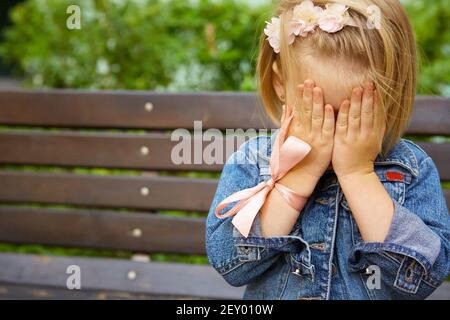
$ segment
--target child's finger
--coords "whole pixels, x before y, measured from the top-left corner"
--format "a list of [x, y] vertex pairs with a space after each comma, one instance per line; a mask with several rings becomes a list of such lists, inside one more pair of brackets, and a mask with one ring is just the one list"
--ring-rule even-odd
[[350, 102], [349, 100], [345, 100], [341, 105], [339, 110], [338, 113], [336, 124], [336, 135], [340, 136], [341, 137], [346, 137], [348, 129], [348, 119], [350, 106]]
[[374, 112], [373, 108], [374, 102], [374, 94], [373, 96], [374, 87], [372, 82], [365, 83], [363, 98], [362, 97], [361, 118], [361, 135], [365, 135], [369, 134], [372, 130], [374, 121], [373, 122]]
[[316, 133], [320, 133], [322, 129], [324, 117], [324, 102], [322, 89], [316, 86], [313, 90], [313, 101], [312, 118], [312, 122], [311, 126], [312, 128], [312, 132]]
[[334, 135], [334, 128], [335, 124], [334, 109], [330, 104], [325, 105], [324, 118], [322, 130], [322, 136], [324, 140], [332, 139]]
[[313, 104], [313, 95], [314, 81], [310, 80], [306, 80], [305, 83], [302, 106], [302, 116], [304, 120], [305, 121], [302, 121], [303, 128], [305, 132], [310, 132], [311, 130], [311, 120]]
[[373, 130], [378, 131], [384, 132], [386, 128], [385, 115], [381, 105], [379, 102], [379, 97], [378, 92], [376, 89], [374, 92], [374, 125]]
[[360, 86], [356, 88], [354, 88], [352, 94], [348, 120], [348, 131], [347, 133], [349, 138], [354, 138], [358, 136], [360, 131], [361, 115], [361, 110], [362, 96], [363, 90]]
[[302, 106], [301, 106], [303, 98], [304, 85], [302, 84], [301, 84], [297, 86], [297, 88], [295, 97], [295, 101], [293, 113], [294, 114], [293, 123], [297, 126], [301, 126], [302, 118], [303, 118], [302, 113]]

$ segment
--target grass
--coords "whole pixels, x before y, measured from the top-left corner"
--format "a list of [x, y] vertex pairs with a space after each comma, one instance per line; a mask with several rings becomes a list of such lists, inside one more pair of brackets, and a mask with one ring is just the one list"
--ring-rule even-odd
[[62, 247], [54, 246], [56, 247], [49, 246], [30, 244], [16, 244], [0, 243], [0, 252], [32, 254], [44, 255], [67, 256], [95, 257], [112, 258], [118, 258], [129, 259], [132, 257], [133, 253], [126, 251], [107, 250], [103, 250], [84, 248], [74, 248]]
[[[73, 248], [54, 246], [48, 246], [32, 244], [16, 244], [0, 243], [0, 252], [7, 253], [35, 254], [39, 255], [62, 256], [66, 257], [70, 256], [83, 257], [111, 258], [124, 259], [131, 259], [135, 253], [129, 251], [96, 249], [72, 247]], [[159, 262], [172, 263], [206, 264], [208, 264], [207, 256], [197, 255], [188, 255], [160, 253], [148, 254], [151, 261]]]
[[5, 170], [26, 172], [49, 173], [64, 173], [79, 174], [102, 175], [100, 176], [109, 175], [116, 175], [120, 176], [123, 175], [134, 176], [138, 176], [142, 174], [142, 172], [138, 170], [113, 169], [97, 168], [72, 167], [72, 168], [51, 166], [16, 165], [1, 165], [0, 169]]

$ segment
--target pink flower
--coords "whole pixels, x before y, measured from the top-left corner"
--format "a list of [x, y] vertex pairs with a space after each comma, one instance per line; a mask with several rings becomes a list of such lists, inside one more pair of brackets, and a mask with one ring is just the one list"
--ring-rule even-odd
[[[273, 17], [275, 18], [272, 18], [271, 22], [266, 22], [266, 27], [263, 32], [267, 35], [269, 43], [276, 53], [280, 53], [281, 41], [280, 37], [281, 35], [281, 19], [277, 17]], [[289, 31], [288, 38], [288, 44], [291, 45], [295, 40], [295, 35], [290, 32]]]
[[266, 27], [263, 32], [267, 35], [269, 43], [276, 53], [280, 53], [280, 36], [281, 22], [280, 18], [274, 17], [273, 17], [270, 22], [266, 22]]
[[338, 21], [335, 17], [326, 17], [322, 19], [321, 20], [319, 24], [320, 29], [328, 33], [334, 33], [339, 31], [343, 29], [344, 25]]
[[[349, 13], [348, 12], [348, 7], [344, 5], [335, 3], [327, 4], [325, 9], [319, 6], [315, 6], [311, 0], [304, 0], [292, 9], [292, 17], [287, 26], [287, 37], [289, 45], [293, 44], [296, 36], [306, 37], [318, 27], [322, 30], [328, 33], [334, 33], [340, 31], [346, 26], [356, 26]], [[266, 22], [266, 27], [264, 31], [268, 38], [269, 43], [276, 53], [280, 53], [281, 41], [281, 19], [278, 17], [273, 17], [270, 22]]]
[[299, 36], [306, 37], [309, 33], [314, 31], [317, 25], [319, 17], [321, 16], [323, 9], [314, 5], [313, 1], [307, 0], [294, 7], [292, 19], [291, 24], [291, 28], [292, 32], [295, 36]]
[[336, 4], [327, 4], [325, 9], [322, 13], [318, 20], [319, 28], [326, 32], [330, 33], [334, 33], [342, 30], [345, 26], [349, 24], [351, 20], [350, 16], [347, 11], [348, 11], [348, 7], [344, 5], [334, 3]]

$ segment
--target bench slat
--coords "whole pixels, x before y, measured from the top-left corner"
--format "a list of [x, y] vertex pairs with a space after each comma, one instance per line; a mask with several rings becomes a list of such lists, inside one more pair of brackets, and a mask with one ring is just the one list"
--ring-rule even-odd
[[[95, 167], [152, 170], [178, 170], [201, 171], [219, 171], [230, 154], [238, 149], [231, 144], [229, 147], [230, 151], [226, 152], [227, 144], [222, 138], [218, 138], [218, 142], [223, 146], [218, 164], [209, 164], [204, 161], [200, 164], [195, 164], [193, 149], [195, 144], [199, 144], [203, 151], [211, 142], [202, 143], [201, 138], [192, 137], [191, 146], [191, 156], [188, 164], [175, 164], [171, 157], [173, 149], [180, 141], [171, 141], [171, 134], [155, 133], [141, 135], [119, 134], [93, 134], [66, 132], [55, 133], [33, 132], [0, 132], [0, 146], [2, 151], [0, 155], [0, 164], [22, 164]], [[232, 137], [228, 137], [226, 141], [237, 145], [245, 141], [236, 140]], [[175, 156], [179, 156], [178, 151]]]
[[[203, 128], [216, 128], [220, 129], [235, 128], [261, 128], [274, 127], [264, 115], [255, 93], [221, 93], [217, 92], [176, 94], [170, 93], [111, 91], [101, 91], [93, 92], [77, 90], [0, 90], [0, 124], [65, 127], [127, 128], [163, 129], [192, 128], [195, 121], [203, 120]], [[410, 128], [407, 133], [419, 135], [450, 135], [450, 98], [434, 97], [418, 97]], [[149, 101], [154, 105], [152, 111], [147, 111], [145, 106]]]
[[[99, 291], [124, 291], [132, 293], [146, 294], [160, 296], [174, 296], [222, 299], [238, 299], [242, 297], [243, 288], [235, 288], [227, 284], [217, 272], [211, 266], [198, 265], [162, 263], [146, 263], [115, 259], [68, 257], [60, 257], [14, 254], [2, 253], [0, 257], [0, 286], [5, 285], [41, 286], [62, 289], [66, 289], [66, 283], [68, 275], [66, 271], [68, 266], [75, 265], [80, 266], [82, 292]], [[130, 280], [127, 276], [131, 270], [137, 276]]]
[[13, 202], [29, 202], [78, 205], [98, 207], [110, 207], [129, 208], [149, 210], [153, 209], [170, 210], [201, 211], [208, 211], [217, 186], [217, 181], [210, 179], [198, 179], [174, 177], [142, 176], [110, 176], [43, 173], [16, 171], [0, 171], [0, 201]]
[[423, 148], [426, 153], [430, 156], [438, 169], [441, 181], [450, 181], [450, 143], [442, 143], [420, 142], [415, 142], [419, 147]]
[[436, 291], [426, 299], [431, 300], [450, 300], [450, 282], [445, 282], [439, 287], [438, 287]]
[[413, 135], [450, 135], [450, 98], [433, 96], [420, 96], [422, 97], [417, 97], [414, 112], [407, 133]]
[[[93, 92], [78, 90], [51, 90], [39, 91], [21, 90], [9, 91], [1, 90], [0, 95], [0, 124], [66, 127], [127, 128], [163, 129], [178, 128], [192, 128], [195, 121], [203, 120], [203, 128], [215, 128], [222, 129], [239, 127], [244, 128], [258, 128], [269, 124], [258, 107], [255, 95], [250, 93], [195, 93], [177, 94], [173, 93], [106, 91]], [[152, 103], [153, 109], [149, 112], [145, 107], [147, 103]]]
[[[168, 177], [142, 177], [120, 176], [102, 176], [63, 174], [33, 173], [17, 171], [0, 171], [0, 201], [11, 202], [27, 202], [80, 205], [99, 207], [117, 207], [149, 210], [156, 209], [196, 211], [208, 212], [217, 187], [218, 180]], [[447, 202], [450, 208], [450, 190], [444, 190]], [[143, 187], [148, 189], [148, 195], [144, 196], [140, 193]]]
[[90, 210], [61, 210], [38, 208], [28, 208], [8, 206], [0, 206], [0, 242], [24, 243], [105, 249], [124, 250], [139, 252], [178, 253], [185, 254], [205, 254], [205, 218], [177, 217], [145, 213], [120, 213], [108, 211]]
[[4, 284], [0, 283], [0, 300], [6, 299], [23, 300], [33, 300], [37, 299], [42, 300], [148, 300], [171, 299], [191, 299], [194, 297], [164, 296], [158, 296], [139, 293], [132, 293], [121, 291], [107, 291], [103, 290], [101, 291], [97, 290], [93, 291], [81, 290], [72, 290], [43, 286], [34, 286], [18, 285]]
[[[94, 291], [78, 290], [56, 289], [51, 287], [47, 287], [3, 285], [0, 284], [0, 299], [25, 299], [29, 300], [33, 299], [58, 300], [130, 300], [156, 300], [163, 299], [167, 300], [180, 299], [191, 299], [194, 297], [166, 296], [157, 296], [144, 294], [113, 291]], [[441, 285], [427, 300], [450, 300], [450, 284], [448, 282]], [[236, 295], [236, 299], [240, 299], [242, 295]]]
[[[128, 299], [172, 299], [189, 298], [234, 299], [242, 299], [245, 287], [234, 288], [229, 285], [209, 266], [130, 262], [125, 260], [111, 259], [83, 258], [72, 257], [68, 258], [15, 254], [0, 254], [0, 264], [5, 267], [0, 268], [0, 299]], [[82, 285], [81, 290], [68, 290], [65, 285], [68, 276], [65, 272], [69, 265], [80, 265]], [[450, 300], [450, 283], [447, 282], [440, 286], [428, 299], [433, 300]], [[131, 271], [136, 272], [137, 278], [133, 280], [127, 280], [127, 274]]]
[[[0, 154], [0, 164], [22, 164], [93, 167], [152, 170], [181, 170], [204, 171], [220, 171], [228, 158], [245, 139], [231, 136], [224, 142], [222, 136], [213, 143], [223, 146], [221, 159], [215, 164], [209, 164], [204, 161], [200, 164], [195, 164], [193, 154], [190, 160], [191, 164], [174, 164], [171, 158], [173, 147], [180, 142], [171, 140], [170, 134], [154, 133], [141, 135], [119, 134], [101, 134], [64, 132], [56, 133], [30, 132], [0, 132], [0, 144], [2, 152]], [[433, 159], [440, 173], [441, 179], [445, 181], [450, 180], [450, 143], [441, 143], [417, 142]], [[195, 138], [192, 145], [198, 143], [204, 151], [211, 142], [201, 142], [201, 138]], [[148, 154], [142, 153], [142, 147], [147, 148]]]

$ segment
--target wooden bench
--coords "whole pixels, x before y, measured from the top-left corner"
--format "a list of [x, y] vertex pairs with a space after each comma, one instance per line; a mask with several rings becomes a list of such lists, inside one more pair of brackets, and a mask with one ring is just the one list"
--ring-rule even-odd
[[[175, 165], [171, 160], [171, 150], [177, 142], [170, 139], [170, 131], [179, 128], [193, 129], [194, 121], [202, 120], [203, 129], [254, 128], [273, 127], [259, 110], [255, 94], [227, 93], [168, 94], [148, 92], [106, 91], [97, 92], [62, 90], [36, 91], [4, 91], [0, 92], [0, 125], [11, 126], [0, 131], [0, 242], [7, 243], [122, 250], [139, 253], [173, 253], [191, 255], [204, 255], [204, 217], [176, 216], [160, 213], [169, 210], [207, 213], [217, 184], [216, 179], [188, 177], [179, 173], [184, 171], [219, 172], [223, 165], [191, 164]], [[210, 266], [175, 263], [141, 262], [117, 258], [45, 256], [32, 254], [0, 253], [0, 298], [220, 298], [242, 298], [243, 288], [230, 287]], [[408, 133], [419, 136], [450, 135], [450, 99], [420, 97]], [[450, 181], [450, 143], [418, 143], [431, 155], [438, 167], [443, 181]], [[71, 264], [81, 268], [81, 290], [66, 289], [67, 269]], [[132, 170], [108, 175], [86, 174], [65, 170], [76, 167]], [[42, 166], [56, 170], [12, 170], [23, 165]], [[434, 297], [449, 299], [450, 291], [447, 286], [442, 286]], [[445, 190], [446, 199], [450, 204], [450, 190]], [[60, 128], [57, 130], [36, 130], [42, 128]]]

